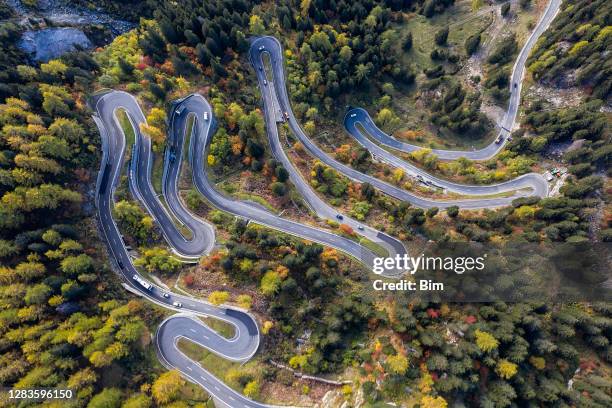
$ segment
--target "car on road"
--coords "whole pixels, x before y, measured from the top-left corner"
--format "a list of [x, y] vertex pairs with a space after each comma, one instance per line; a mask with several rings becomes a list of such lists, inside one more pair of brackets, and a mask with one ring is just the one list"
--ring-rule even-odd
[[265, 80], [263, 82], [266, 87], [268, 83], [267, 80], [263, 79]]
[[169, 293], [165, 292], [163, 292], [162, 295], [162, 297], [167, 298], [169, 298], [170, 297]]
[[495, 141], [495, 144], [501, 144], [503, 141], [504, 140], [502, 135], [499, 135]]
[[175, 301], [174, 303], [173, 301], [173, 306], [177, 308], [181, 308], [182, 307], [182, 303], [177, 301]]
[[209, 117], [208, 112], [204, 112], [204, 120], [207, 121], [208, 121]]
[[118, 264], [120, 268], [120, 269], [124, 269], [124, 265], [121, 260], [118, 260]]
[[176, 115], [180, 116], [185, 109], [185, 106], [181, 106], [175, 111]]
[[363, 231], [364, 229], [365, 228], [361, 225], [360, 224], [357, 228], [359, 229], [357, 230]]
[[336, 217], [338, 220], [343, 220], [343, 216], [341, 214], [337, 214]]
[[284, 114], [285, 119], [288, 120], [289, 120], [289, 115], [287, 111], [285, 111]]
[[513, 85], [513, 89], [514, 87], [516, 90], [517, 86], [517, 83], [514, 83]]
[[350, 118], [352, 118], [356, 117], [356, 113], [352, 113], [350, 116]]
[[263, 51], [265, 49], [265, 45], [264, 47], [263, 45], [258, 48], [259, 51]]

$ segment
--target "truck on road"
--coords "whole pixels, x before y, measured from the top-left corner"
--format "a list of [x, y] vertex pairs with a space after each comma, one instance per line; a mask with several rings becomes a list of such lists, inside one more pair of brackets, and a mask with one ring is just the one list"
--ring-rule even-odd
[[148, 282], [146, 281], [136, 274], [134, 275], [133, 276], [133, 280], [137, 282], [137, 283], [148, 291], [151, 291], [152, 289], [152, 285]]

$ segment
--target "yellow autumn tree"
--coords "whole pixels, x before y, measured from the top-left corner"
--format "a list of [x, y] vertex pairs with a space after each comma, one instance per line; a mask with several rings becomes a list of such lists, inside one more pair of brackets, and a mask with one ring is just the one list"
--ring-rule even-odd
[[497, 339], [489, 333], [477, 329], [475, 332], [476, 339], [476, 343], [479, 349], [485, 352], [488, 352], [498, 348], [499, 343]]
[[387, 357], [386, 361], [389, 371], [395, 374], [401, 375], [405, 374], [408, 367], [408, 361], [407, 357], [401, 354], [398, 354]]
[[252, 297], [248, 295], [244, 294], [237, 296], [237, 302], [239, 306], [245, 309], [250, 309], [252, 305]]
[[273, 322], [269, 321], [265, 321], [262, 327], [262, 334], [267, 335], [272, 328], [273, 326]]
[[56, 60], [50, 60], [49, 62], [41, 64], [40, 68], [42, 72], [52, 75], [63, 75], [66, 71], [68, 67], [64, 63], [59, 60], [55, 59]]
[[445, 399], [439, 396], [438, 397], [428, 396], [430, 395], [426, 395], [421, 398], [421, 402], [420, 404], [421, 408], [446, 408], [448, 405]]
[[213, 304], [213, 305], [218, 306], [226, 302], [229, 298], [229, 293], [225, 291], [213, 291], [208, 297], [208, 301]]
[[424, 367], [421, 367], [422, 375], [419, 381], [418, 386], [418, 387], [421, 392], [421, 393], [426, 394], [430, 393], [432, 389], [432, 386], [434, 383], [433, 379], [431, 375]]
[[505, 359], [503, 359], [498, 362], [496, 369], [496, 373], [497, 372], [499, 376], [505, 379], [509, 379], [513, 377], [517, 372], [517, 365]]
[[152, 395], [158, 404], [166, 404], [176, 398], [181, 388], [185, 382], [182, 378], [177, 370], [173, 370], [161, 374], [153, 384], [152, 389]]
[[404, 171], [400, 168], [395, 168], [397, 169], [393, 170], [393, 180], [397, 183], [399, 183], [404, 177]]
[[165, 112], [161, 109], [156, 107], [153, 107], [149, 113], [146, 118], [148, 123], [152, 126], [154, 126], [162, 130], [165, 126], [165, 120], [166, 116]]
[[156, 152], [160, 152], [163, 150], [163, 146], [165, 141], [165, 135], [162, 130], [154, 126], [145, 123], [141, 123], [139, 127], [142, 133], [150, 138], [152, 142], [153, 146], [153, 150]]
[[521, 220], [526, 220], [524, 219], [532, 218], [535, 214], [536, 209], [532, 206], [524, 205], [514, 210], [514, 215]]
[[248, 382], [245, 386], [243, 391], [244, 395], [250, 398], [256, 398], [259, 394], [260, 389], [260, 385], [258, 381], [255, 380]]
[[249, 21], [249, 29], [252, 34], [256, 35], [260, 35], [264, 33], [265, 28], [263, 22], [263, 20], [257, 15], [251, 15]]

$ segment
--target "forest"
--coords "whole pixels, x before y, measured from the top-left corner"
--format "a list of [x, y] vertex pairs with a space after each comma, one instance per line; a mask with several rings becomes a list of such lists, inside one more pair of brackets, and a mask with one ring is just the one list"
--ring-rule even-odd
[[[292, 186], [286, 169], [270, 156], [256, 83], [245, 55], [250, 35], [271, 34], [283, 39], [292, 103], [308, 134], [343, 108], [338, 102], [370, 87], [383, 90], [376, 122], [391, 127], [400, 120], [385, 101], [400, 92], [415, 92], [423, 97], [439, 92], [440, 96], [426, 107], [428, 121], [458, 134], [485, 134], [492, 125], [480, 109], [485, 92], [500, 102], [507, 99], [509, 70], [520, 45], [515, 36], [506, 36], [487, 57], [483, 95], [457, 80], [447, 70], [459, 61], [458, 51], [447, 46], [449, 30], [437, 32], [430, 57], [436, 67], [422, 72], [402, 63], [393, 46], [399, 43], [406, 53], [416, 45], [411, 37], [400, 37], [394, 29], [410, 13], [434, 19], [456, 3], [449, 0], [278, 1], [228, 0], [175, 2], [155, 0], [145, 2], [104, 0], [95, 4], [140, 26], [96, 51], [78, 50], [42, 64], [33, 64], [16, 45], [22, 28], [10, 20], [0, 24], [0, 383], [18, 387], [72, 388], [77, 395], [70, 407], [115, 408], [206, 406], [206, 395], [189, 387], [176, 371], [167, 371], [158, 364], [150, 337], [166, 312], [126, 293], [110, 265], [107, 252], [98, 235], [93, 198], [101, 143], [87, 99], [99, 86], [124, 89], [137, 95], [147, 109], [148, 126], [142, 130], [152, 138], [156, 154], [164, 151], [168, 102], [190, 92], [204, 92], [220, 122], [206, 159], [213, 175], [220, 178], [238, 170], [260, 178], [271, 194], [291, 204]], [[136, 266], [163, 279], [180, 275], [186, 288], [203, 286], [200, 273], [223, 276], [233, 296], [218, 288], [208, 295], [211, 303], [240, 302], [259, 316], [265, 331], [262, 357], [246, 367], [236, 367], [223, 379], [248, 396], [263, 398], [271, 381], [308, 395], [308, 386], [269, 364], [271, 358], [306, 374], [334, 376], [352, 369], [351, 384], [340, 389], [347, 401], [361, 391], [368, 407], [396, 399], [424, 407], [448, 407], [456, 400], [473, 407], [548, 406], [606, 407], [612, 404], [610, 373], [612, 325], [612, 309], [608, 303], [524, 303], [456, 304], [380, 295], [367, 290], [368, 276], [361, 268], [331, 249], [237, 221], [220, 212], [206, 211], [223, 236], [219, 250], [190, 270], [171, 255], [151, 217], [131, 198], [123, 179], [112, 212], [127, 240], [143, 254]], [[571, 175], [557, 197], [516, 199], [510, 207], [481, 211], [420, 209], [387, 197], [367, 184], [359, 185], [317, 161], [309, 170], [308, 183], [334, 206], [354, 201], [350, 214], [359, 220], [382, 214], [388, 232], [408, 242], [420, 239], [485, 243], [612, 241], [611, 223], [595, 231], [591, 222], [609, 195], [607, 180], [612, 156], [606, 102], [610, 92], [610, 7], [605, 0], [564, 3], [561, 12], [529, 58], [528, 68], [535, 82], [549, 84], [571, 80], [589, 92], [585, 104], [553, 110], [544, 99], [526, 102], [520, 125], [506, 151], [482, 165], [463, 160], [443, 164], [424, 149], [409, 158], [431, 170], [485, 183], [528, 171], [555, 143], [579, 141], [579, 147], [562, 156]], [[374, 166], [365, 149], [342, 143], [333, 153], [338, 160], [364, 171]], [[466, 41], [460, 58], [473, 54], [481, 45], [480, 35]], [[192, 211], [208, 205], [189, 194], [185, 199]], [[404, 175], [387, 170], [385, 177], [404, 184]], [[11, 9], [0, 0], [0, 18], [12, 17]], [[308, 332], [307, 347], [295, 345]], [[418, 78], [423, 87], [409, 90]], [[354, 236], [354, 231], [344, 228], [345, 236]]]
[[579, 1], [563, 4], [561, 12], [552, 25], [548, 35], [544, 37], [538, 42], [537, 47], [530, 56], [528, 63], [528, 68], [534, 77], [543, 82], [558, 84], [565, 86], [575, 84], [589, 88], [594, 98], [604, 100], [608, 99], [612, 90], [612, 67], [609, 60], [606, 56], [612, 41], [612, 31], [610, 24], [612, 8], [608, 2], [602, 0], [598, 1]]

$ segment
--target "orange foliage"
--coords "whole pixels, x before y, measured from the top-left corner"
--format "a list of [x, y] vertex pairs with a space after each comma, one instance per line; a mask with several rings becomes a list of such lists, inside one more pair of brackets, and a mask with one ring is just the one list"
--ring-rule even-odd
[[343, 162], [347, 163], [351, 161], [351, 149], [349, 145], [348, 144], [344, 144], [335, 149], [335, 158]]
[[422, 135], [422, 132], [409, 130], [405, 130], [397, 133], [397, 136], [404, 139], [409, 140], [414, 140], [421, 135]]
[[244, 146], [244, 144], [240, 138], [239, 136], [232, 136], [229, 138], [231, 145], [232, 153], [236, 156], [240, 155], [243, 150]]
[[334, 260], [337, 262], [339, 258], [336, 250], [332, 248], [325, 248], [321, 255], [321, 259], [324, 263], [328, 261], [329, 260]]
[[276, 269], [276, 271], [281, 278], [284, 279], [288, 276], [289, 270], [288, 268], [282, 265], [278, 265]]
[[170, 60], [166, 60], [160, 67], [161, 71], [169, 75], [174, 75], [175, 71], [175, 69], [171, 61]]
[[340, 224], [339, 227], [340, 230], [344, 233], [348, 235], [352, 236], [355, 234], [353, 228], [346, 224]]
[[195, 280], [195, 278], [192, 273], [188, 275], [184, 276], [183, 281], [186, 286], [190, 287], [194, 284]]

